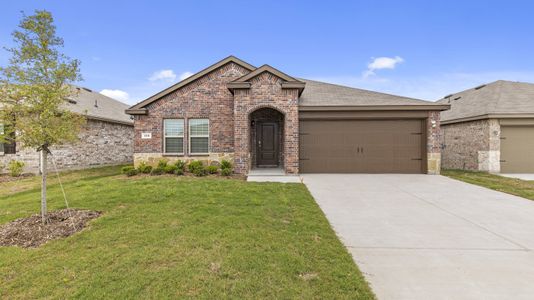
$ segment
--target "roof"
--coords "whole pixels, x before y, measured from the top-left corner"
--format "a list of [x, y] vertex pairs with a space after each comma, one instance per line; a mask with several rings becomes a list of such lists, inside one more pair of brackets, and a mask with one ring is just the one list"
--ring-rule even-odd
[[88, 118], [111, 122], [133, 125], [133, 121], [130, 116], [125, 113], [125, 110], [130, 106], [126, 104], [86, 88], [74, 86], [76, 90], [76, 95], [73, 96], [72, 99], [68, 99], [68, 102], [64, 108], [76, 113], [85, 114]]
[[146, 113], [145, 107], [152, 103], [190, 83], [223, 66], [231, 62], [251, 71], [255, 70], [257, 68], [245, 62], [234, 56], [230, 56], [208, 67], [185, 79], [140, 102], [126, 110], [126, 113], [133, 114], [142, 114]]
[[449, 95], [444, 98], [439, 100], [438, 103], [447, 104], [451, 104], [451, 110], [441, 113], [441, 120], [445, 123], [451, 123], [489, 118], [493, 116], [497, 117], [523, 117], [530, 114], [534, 117], [534, 84], [530, 83], [518, 82], [500, 80], [457, 93]]
[[305, 79], [298, 80], [305, 82], [306, 86], [300, 98], [299, 106], [304, 107], [357, 107], [396, 106], [406, 106], [407, 109], [417, 107], [425, 107], [430, 108], [434, 107], [439, 110], [446, 109], [442, 104], [411, 98], [355, 88]]
[[233, 94], [233, 89], [246, 89], [251, 87], [250, 80], [263, 73], [267, 72], [272, 74], [283, 80], [282, 84], [282, 88], [295, 88], [299, 90], [299, 96], [305, 88], [305, 83], [294, 78], [266, 64], [245, 75], [228, 83], [227, 86]]

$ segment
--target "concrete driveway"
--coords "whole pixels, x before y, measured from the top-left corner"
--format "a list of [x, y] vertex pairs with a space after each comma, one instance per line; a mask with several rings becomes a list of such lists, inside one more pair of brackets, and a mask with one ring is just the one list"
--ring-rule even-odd
[[440, 176], [420, 175], [381, 175], [310, 174], [301, 176], [337, 233], [349, 250], [379, 299], [534, 299], [534, 206], [534, 201], [524, 199]]

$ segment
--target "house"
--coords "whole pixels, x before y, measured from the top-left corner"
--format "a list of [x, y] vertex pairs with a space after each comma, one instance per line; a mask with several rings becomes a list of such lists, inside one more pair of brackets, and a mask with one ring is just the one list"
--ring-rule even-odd
[[451, 104], [451, 109], [442, 113], [441, 118], [443, 137], [442, 164], [443, 168], [488, 171], [494, 173], [534, 173], [534, 84], [499, 80], [495, 82], [483, 85], [454, 94], [449, 95], [438, 101], [442, 104]]
[[[79, 169], [97, 166], [114, 165], [132, 162], [133, 148], [133, 121], [130, 116], [124, 113], [128, 105], [83, 87], [74, 87], [76, 96], [66, 102], [66, 109], [87, 116], [87, 121], [79, 136], [79, 142], [50, 148], [58, 169]], [[16, 140], [12, 143], [0, 144], [0, 165], [7, 166], [11, 160], [23, 161], [25, 165], [25, 172], [34, 173], [39, 172], [39, 153], [34, 149], [25, 148]], [[0, 131], [4, 127], [0, 123]], [[48, 167], [53, 167], [51, 162]]]
[[292, 77], [268, 65], [256, 67], [235, 57], [230, 56], [129, 108], [126, 112], [134, 116], [135, 139], [134, 144], [134, 160], [137, 165], [141, 161], [154, 163], [163, 157], [173, 160], [184, 160], [199, 159], [211, 164], [226, 158], [234, 160], [235, 172], [245, 174], [256, 168], [282, 168], [287, 174], [312, 173], [420, 173], [438, 174], [440, 170], [440, 136], [439, 112], [448, 108], [449, 104], [441, 104]]

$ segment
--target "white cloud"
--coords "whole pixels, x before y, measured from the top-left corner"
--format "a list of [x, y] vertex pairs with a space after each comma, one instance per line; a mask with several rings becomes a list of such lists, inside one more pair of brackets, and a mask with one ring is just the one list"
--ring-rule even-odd
[[184, 71], [181, 75], [180, 73], [179, 79], [180, 81], [185, 79], [193, 75], [193, 73], [188, 71], [185, 72]]
[[104, 95], [117, 100], [126, 102], [127, 101], [129, 100], [129, 94], [126, 92], [121, 90], [115, 89], [116, 90], [110, 89], [103, 89], [103, 90], [99, 92]]
[[371, 75], [375, 75], [375, 71], [377, 70], [386, 69], [393, 69], [395, 68], [397, 64], [404, 62], [404, 59], [398, 56], [394, 56], [396, 57], [381, 57], [373, 58], [373, 60], [368, 64], [368, 68], [363, 74], [364, 77], [367, 77]]
[[175, 81], [175, 80], [177, 76], [174, 72], [174, 71], [170, 69], [165, 69], [167, 70], [161, 70], [153, 73], [149, 78], [150, 81], [164, 81], [171, 82]]

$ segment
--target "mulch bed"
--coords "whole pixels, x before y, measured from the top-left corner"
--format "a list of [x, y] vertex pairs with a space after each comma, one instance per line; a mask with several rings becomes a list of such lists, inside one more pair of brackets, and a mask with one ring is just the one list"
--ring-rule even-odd
[[25, 248], [32, 248], [37, 247], [51, 240], [67, 237], [81, 230], [86, 226], [87, 222], [100, 216], [102, 212], [85, 210], [67, 209], [55, 211], [48, 213], [48, 222], [43, 226], [40, 214], [33, 215], [26, 218], [21, 218], [1, 226], [0, 227], [0, 246], [19, 246]]
[[0, 175], [0, 183], [7, 182], [15, 181], [20, 180], [26, 178], [36, 176], [33, 174], [27, 173], [29, 174], [22, 174], [21, 176], [17, 177], [13, 177], [6, 174]]

